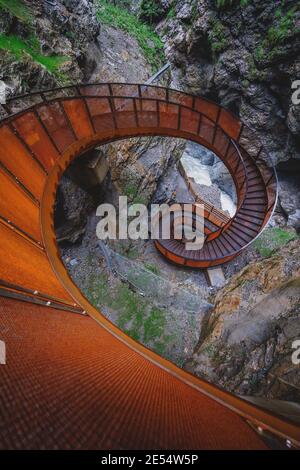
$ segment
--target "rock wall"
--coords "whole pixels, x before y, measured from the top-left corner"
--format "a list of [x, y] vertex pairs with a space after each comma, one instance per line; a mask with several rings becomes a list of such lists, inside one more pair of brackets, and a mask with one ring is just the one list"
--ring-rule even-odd
[[217, 295], [214, 309], [208, 316], [202, 330], [199, 342], [190, 360], [186, 363], [185, 368], [191, 372], [237, 394], [251, 396], [262, 396], [266, 398], [277, 398], [299, 402], [300, 395], [298, 366], [292, 364], [292, 342], [300, 338], [300, 324], [299, 320], [300, 306], [300, 239], [291, 242], [270, 258], [253, 262], [232, 278], [229, 282]]
[[111, 144], [104, 148], [111, 172], [111, 179], [115, 187], [120, 195], [127, 195], [129, 200], [146, 204], [150, 202], [155, 195], [161, 179], [165, 174], [170, 166], [175, 167], [176, 162], [181, 156], [185, 143], [177, 139], [158, 137], [152, 138], [144, 138], [130, 139], [118, 144], [113, 145]]
[[294, 106], [291, 100], [291, 83], [300, 77], [300, 9], [297, 0], [283, 2], [279, 0], [249, 0], [247, 6], [242, 7], [237, 0], [225, 9], [218, 8], [216, 0], [179, 0], [174, 3], [172, 12], [159, 26], [159, 30], [166, 43], [166, 53], [173, 66], [173, 82], [174, 86], [212, 98], [240, 115], [241, 119], [257, 131], [270, 152], [275, 162], [292, 158], [299, 158], [300, 154], [300, 107]]
[[[147, 204], [154, 201], [162, 203], [168, 200], [173, 201], [176, 197], [174, 190], [179, 175], [176, 169], [176, 161], [180, 158], [185, 144], [180, 140], [168, 138], [154, 137], [156, 138], [143, 138], [129, 139], [121, 143], [109, 144], [88, 152], [76, 159], [69, 167], [60, 181], [56, 200], [55, 223], [56, 234], [58, 242], [81, 243], [88, 219], [95, 213], [96, 208], [100, 203], [108, 202], [118, 207], [119, 201], [118, 196], [127, 196], [130, 202]], [[173, 169], [175, 170], [165, 182], [164, 176]], [[101, 167], [101, 162], [105, 164], [105, 175]], [[95, 160], [99, 161], [96, 168]]]
[[[180, 0], [169, 3], [167, 13], [157, 28], [165, 44], [166, 55], [172, 66], [172, 87], [207, 97], [230, 109], [255, 130], [277, 167], [279, 178], [279, 201], [277, 213], [273, 219], [273, 225], [291, 226], [299, 230], [300, 218], [299, 181], [300, 159], [300, 106], [292, 103], [292, 82], [300, 78], [300, 6], [298, 1], [264, 0], [249, 0], [242, 5], [239, 0], [222, 2], [226, 5], [222, 9], [216, 0]], [[300, 305], [300, 242], [297, 238], [269, 258], [252, 262], [229, 280], [226, 286], [217, 293], [214, 310], [208, 314], [202, 325], [199, 342], [191, 358], [184, 364], [187, 370], [234, 393], [247, 396], [296, 401], [300, 399], [298, 369], [292, 362], [292, 342], [300, 337], [299, 311]]]
[[90, 194], [70, 178], [70, 168], [66, 174], [61, 179], [57, 192], [55, 212], [55, 226], [57, 241], [60, 243], [65, 242], [74, 243], [81, 242], [83, 236], [85, 232], [87, 222], [90, 214], [93, 210], [95, 206], [95, 202], [91, 194]]
[[33, 2], [24, 1], [26, 15], [17, 15], [8, 9], [0, 9], [0, 35], [13, 36], [27, 43], [29, 48], [34, 48], [34, 54], [38, 54], [44, 57], [59, 56], [65, 59], [56, 72], [50, 71], [29, 53], [23, 53], [21, 59], [16, 59], [15, 55], [3, 49], [0, 49], [0, 79], [6, 84], [8, 96], [68, 83], [71, 81], [80, 82], [89, 78], [94, 70], [99, 53], [98, 37], [100, 32], [100, 25], [96, 18], [93, 0], [38, 0]]
[[[292, 83], [300, 77], [300, 6], [297, 0], [286, 1], [252, 0], [242, 4], [239, 0], [222, 2], [226, 5], [222, 9], [216, 0], [180, 0], [166, 4], [165, 0], [161, 0], [161, 4], [168, 12], [156, 28], [165, 43], [165, 53], [172, 66], [172, 87], [205, 96], [216, 101], [236, 113], [244, 122], [255, 130], [276, 165], [281, 162], [287, 162], [283, 172], [279, 172], [280, 188], [277, 220], [280, 225], [288, 225], [298, 228], [300, 223], [300, 207], [297, 194], [299, 187], [295, 177], [286, 178], [287, 172], [296, 165], [299, 170], [300, 150], [300, 106], [292, 103]], [[283, 208], [289, 206], [288, 212]]]

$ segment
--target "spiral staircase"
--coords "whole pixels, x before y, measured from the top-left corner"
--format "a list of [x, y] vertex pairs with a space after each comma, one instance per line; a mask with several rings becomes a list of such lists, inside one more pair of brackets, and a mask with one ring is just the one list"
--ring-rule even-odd
[[124, 449], [153, 448], [244, 449], [263, 449], [268, 447], [262, 437], [272, 435], [281, 442], [298, 446], [300, 439], [300, 430], [295, 424], [233, 395], [180, 369], [130, 338], [111, 323], [88, 302], [70, 278], [60, 258], [55, 236], [53, 219], [56, 189], [61, 176], [73, 159], [93, 147], [126, 138], [140, 136], [172, 136], [191, 140], [209, 148], [224, 162], [234, 181], [238, 200], [236, 214], [230, 220], [212, 206], [204, 202], [206, 237], [203, 249], [190, 253], [176, 240], [156, 240], [157, 247], [164, 256], [178, 264], [199, 268], [214, 266], [229, 261], [256, 239], [269, 221], [276, 206], [277, 194], [276, 174], [268, 157], [254, 133], [223, 108], [205, 99], [162, 87], [144, 85], [107, 83], [81, 85], [49, 90], [15, 98], [2, 107], [0, 129], [0, 339], [6, 342], [7, 364], [0, 366], [0, 397], [1, 407], [0, 448]]

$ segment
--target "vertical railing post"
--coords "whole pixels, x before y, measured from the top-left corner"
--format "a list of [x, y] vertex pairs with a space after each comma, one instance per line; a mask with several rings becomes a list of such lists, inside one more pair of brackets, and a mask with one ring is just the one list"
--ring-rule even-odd
[[97, 134], [96, 129], [94, 125], [93, 119], [87, 102], [85, 96], [83, 96], [79, 87], [77, 85], [75, 88], [77, 93], [81, 98], [84, 104], [84, 106], [88, 116], [90, 124], [94, 133]]

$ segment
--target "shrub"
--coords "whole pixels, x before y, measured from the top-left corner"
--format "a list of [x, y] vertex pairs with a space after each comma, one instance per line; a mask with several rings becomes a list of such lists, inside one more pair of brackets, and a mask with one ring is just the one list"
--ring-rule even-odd
[[161, 18], [164, 12], [158, 0], [142, 0], [140, 7], [140, 18], [145, 21], [151, 24], [158, 22]]
[[225, 34], [226, 34], [226, 30], [222, 23], [218, 20], [216, 18], [212, 18], [210, 22], [211, 22], [211, 28], [209, 32], [209, 41], [211, 45], [212, 51], [216, 53], [219, 53], [226, 49], [228, 45], [228, 41]]

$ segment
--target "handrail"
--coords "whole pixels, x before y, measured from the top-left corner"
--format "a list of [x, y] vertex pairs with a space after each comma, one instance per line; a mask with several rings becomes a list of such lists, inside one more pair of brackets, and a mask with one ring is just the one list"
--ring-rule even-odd
[[[259, 408], [247, 404], [242, 400], [217, 387], [180, 370], [169, 362], [161, 358], [130, 338], [115, 327], [90, 305], [68, 276], [66, 271], [61, 262], [55, 241], [53, 226], [53, 207], [56, 189], [60, 175], [72, 158], [101, 141], [106, 143], [134, 136], [134, 129], [125, 130], [113, 129], [114, 132], [91, 135], [85, 139], [76, 139], [65, 151], [60, 153], [60, 159], [53, 166], [46, 180], [41, 204], [40, 221], [43, 239], [49, 262], [55, 275], [67, 293], [99, 323], [105, 329], [116, 338], [157, 366], [167, 371], [178, 379], [208, 396], [247, 419], [249, 419], [257, 425], [263, 425], [265, 429], [269, 429], [282, 436], [291, 436], [296, 442], [297, 434], [295, 426], [288, 421], [284, 422], [275, 415]], [[200, 115], [205, 115], [192, 107], [171, 101], [167, 103], [176, 104], [181, 113], [184, 108], [195, 111]], [[74, 97], [62, 97], [44, 101], [33, 106], [33, 109], [46, 103], [61, 101], [65, 99], [74, 99]], [[159, 135], [167, 135], [176, 137], [176, 133], [180, 134], [178, 130], [169, 130], [162, 128]], [[2, 126], [11, 119], [30, 111], [28, 108], [2, 120]], [[104, 96], [111, 100], [120, 99], [120, 96]], [[200, 142], [200, 137], [190, 135], [192, 140]], [[150, 98], [139, 96], [138, 98], [134, 97], [134, 101], [143, 99], [150, 100]], [[82, 95], [77, 99], [86, 100], [90, 96]], [[139, 135], [146, 134], [147, 127], [146, 130], [142, 129]], [[219, 123], [212, 121], [216, 130]], [[139, 90], [146, 85], [138, 85]], [[117, 111], [112, 108], [113, 114]], [[166, 104], [166, 99], [161, 101]], [[98, 95], [91, 98], [99, 98]], [[159, 103], [158, 99], [152, 99]], [[273, 184], [270, 179], [269, 185]], [[181, 135], [185, 135], [182, 130]]]
[[145, 83], [145, 85], [149, 85], [151, 84], [163, 74], [170, 68], [171, 64], [170, 62], [167, 62], [163, 67], [148, 79]]
[[[81, 99], [87, 100], [100, 98], [109, 100], [112, 116], [119, 111], [113, 108], [114, 99], [141, 101], [145, 100], [160, 103], [167, 103], [178, 106], [180, 116], [182, 109], [190, 110], [204, 117], [214, 126], [215, 134], [218, 128], [222, 131], [235, 147], [240, 160], [244, 169], [244, 177], [242, 185], [247, 184], [241, 201], [237, 182], [231, 168], [228, 168], [235, 183], [237, 190], [238, 202], [236, 211], [227, 224], [213, 233], [219, 232], [219, 235], [230, 226], [238, 214], [246, 197], [248, 184], [246, 174], [245, 164], [237, 143], [246, 151], [240, 142], [245, 129], [251, 129], [242, 124], [239, 136], [236, 142], [226, 133], [218, 123], [218, 119], [220, 115], [220, 111], [223, 110], [230, 114], [237, 120], [233, 113], [209, 99], [204, 100], [218, 107], [219, 111], [216, 121], [204, 112], [195, 109], [196, 95], [191, 95], [187, 93], [161, 86], [154, 86], [147, 84], [138, 84], [140, 83], [127, 84], [116, 82], [108, 83], [103, 82], [98, 83], [91, 83], [76, 85], [71, 85], [38, 91], [10, 98], [5, 106], [8, 111], [10, 110], [10, 105], [18, 100], [37, 96], [41, 96], [41, 102], [35, 103], [31, 106], [17, 112], [4, 117], [0, 121], [0, 125], [5, 123], [28, 111], [36, 109], [46, 103], [49, 104], [66, 100]], [[261, 228], [257, 235], [241, 248], [231, 252], [230, 254], [234, 255], [250, 245], [256, 240], [267, 226], [275, 210], [278, 197], [278, 180], [275, 168], [271, 159], [267, 156], [271, 163], [272, 172], [274, 173], [276, 182], [276, 195], [274, 203], [271, 203], [270, 207], [267, 212], [272, 208], [272, 212], [268, 217], [268, 221]], [[114, 86], [129, 87], [137, 87], [138, 95], [134, 94], [120, 95], [111, 94]], [[164, 90], [166, 99], [151, 96], [143, 97], [143, 92], [149, 88], [154, 89]], [[172, 99], [171, 92], [173, 92], [193, 99], [191, 107]], [[99, 94], [90, 93], [86, 94], [82, 94], [81, 90], [99, 86], [104, 87], [108, 87], [109, 93]], [[58, 96], [48, 99], [47, 94], [66, 90], [75, 90], [76, 94]], [[255, 159], [250, 157], [256, 164], [260, 168]], [[225, 162], [219, 153], [219, 157]], [[261, 166], [265, 163], [261, 161]], [[162, 69], [168, 68], [167, 65]], [[261, 146], [259, 153], [261, 153]]]
[[[66, 90], [70, 90], [77, 87], [84, 88], [94, 86], [100, 86], [107, 85], [107, 82], [94, 82], [92, 83], [88, 83], [76, 84], [58, 87], [51, 88], [47, 88], [41, 91], [36, 91], [28, 93], [17, 95], [14, 97], [8, 99], [6, 105], [1, 104], [2, 107], [9, 105], [7, 104], [21, 99], [22, 100], [26, 98], [52, 92]], [[136, 83], [130, 83], [130, 86], [136, 86], [140, 87], [144, 86], [158, 89], [169, 90], [177, 92], [187, 97], [197, 98], [198, 96], [194, 94], [185, 92], [180, 90], [172, 89], [163, 86], [157, 85], [146, 84]], [[238, 116], [234, 113], [215, 101], [209, 98], [205, 98], [205, 101], [213, 105], [214, 105], [230, 114], [237, 120], [239, 120]], [[255, 134], [255, 130], [247, 124], [242, 123], [241, 133], [237, 141], [239, 141], [244, 128], [249, 130]], [[109, 82], [111, 86], [116, 85], [127, 85], [121, 82]], [[275, 171], [275, 167], [271, 158], [267, 153], [267, 157], [272, 167]]]
[[[136, 84], [130, 84], [130, 86], [137, 86], [139, 93], [137, 97], [136, 94], [130, 95], [109, 95], [105, 94], [101, 95], [97, 94], [83, 94], [80, 92], [80, 88], [85, 87], [98, 86], [98, 84], [85, 84], [84, 86], [80, 85], [57, 88], [49, 91], [53, 91], [69, 89], [75, 89], [78, 94], [57, 97], [50, 99], [46, 96], [47, 90], [42, 92], [34, 92], [20, 97], [16, 97], [9, 100], [8, 103], [13, 102], [21, 98], [39, 95], [41, 98], [41, 102], [35, 103], [31, 106], [25, 108], [25, 109], [4, 117], [0, 120], [0, 124], [8, 122], [24, 112], [37, 108], [45, 103], [49, 104], [66, 100], [71, 100], [80, 98], [85, 100], [95, 98], [93, 99], [99, 98], [108, 99], [111, 107], [112, 105], [110, 100], [120, 99], [137, 100], [141, 101], [144, 99], [155, 102], [164, 104], [165, 103], [173, 104], [179, 107], [179, 114], [183, 108], [184, 109], [191, 110], [196, 113], [205, 117], [215, 128], [215, 134], [217, 129], [221, 130], [231, 142], [230, 136], [223, 130], [221, 126], [208, 115], [195, 109], [195, 106], [191, 107], [170, 99], [170, 94], [166, 93], [168, 100], [155, 97], [142, 97], [142, 87], [148, 88], [150, 85]], [[242, 156], [238, 148], [235, 148], [246, 172]], [[151, 87], [155, 89], [157, 88], [176, 92], [182, 94], [176, 90], [172, 90], [164, 87]], [[111, 92], [111, 86], [116, 85], [127, 85], [123, 83], [112, 83], [108, 85]], [[231, 175], [234, 180], [234, 176], [231, 171]], [[104, 86], [108, 84], [100, 84]], [[5, 105], [9, 109], [8, 104]], [[114, 114], [113, 109], [111, 114]], [[238, 190], [237, 195], [239, 196]]]

